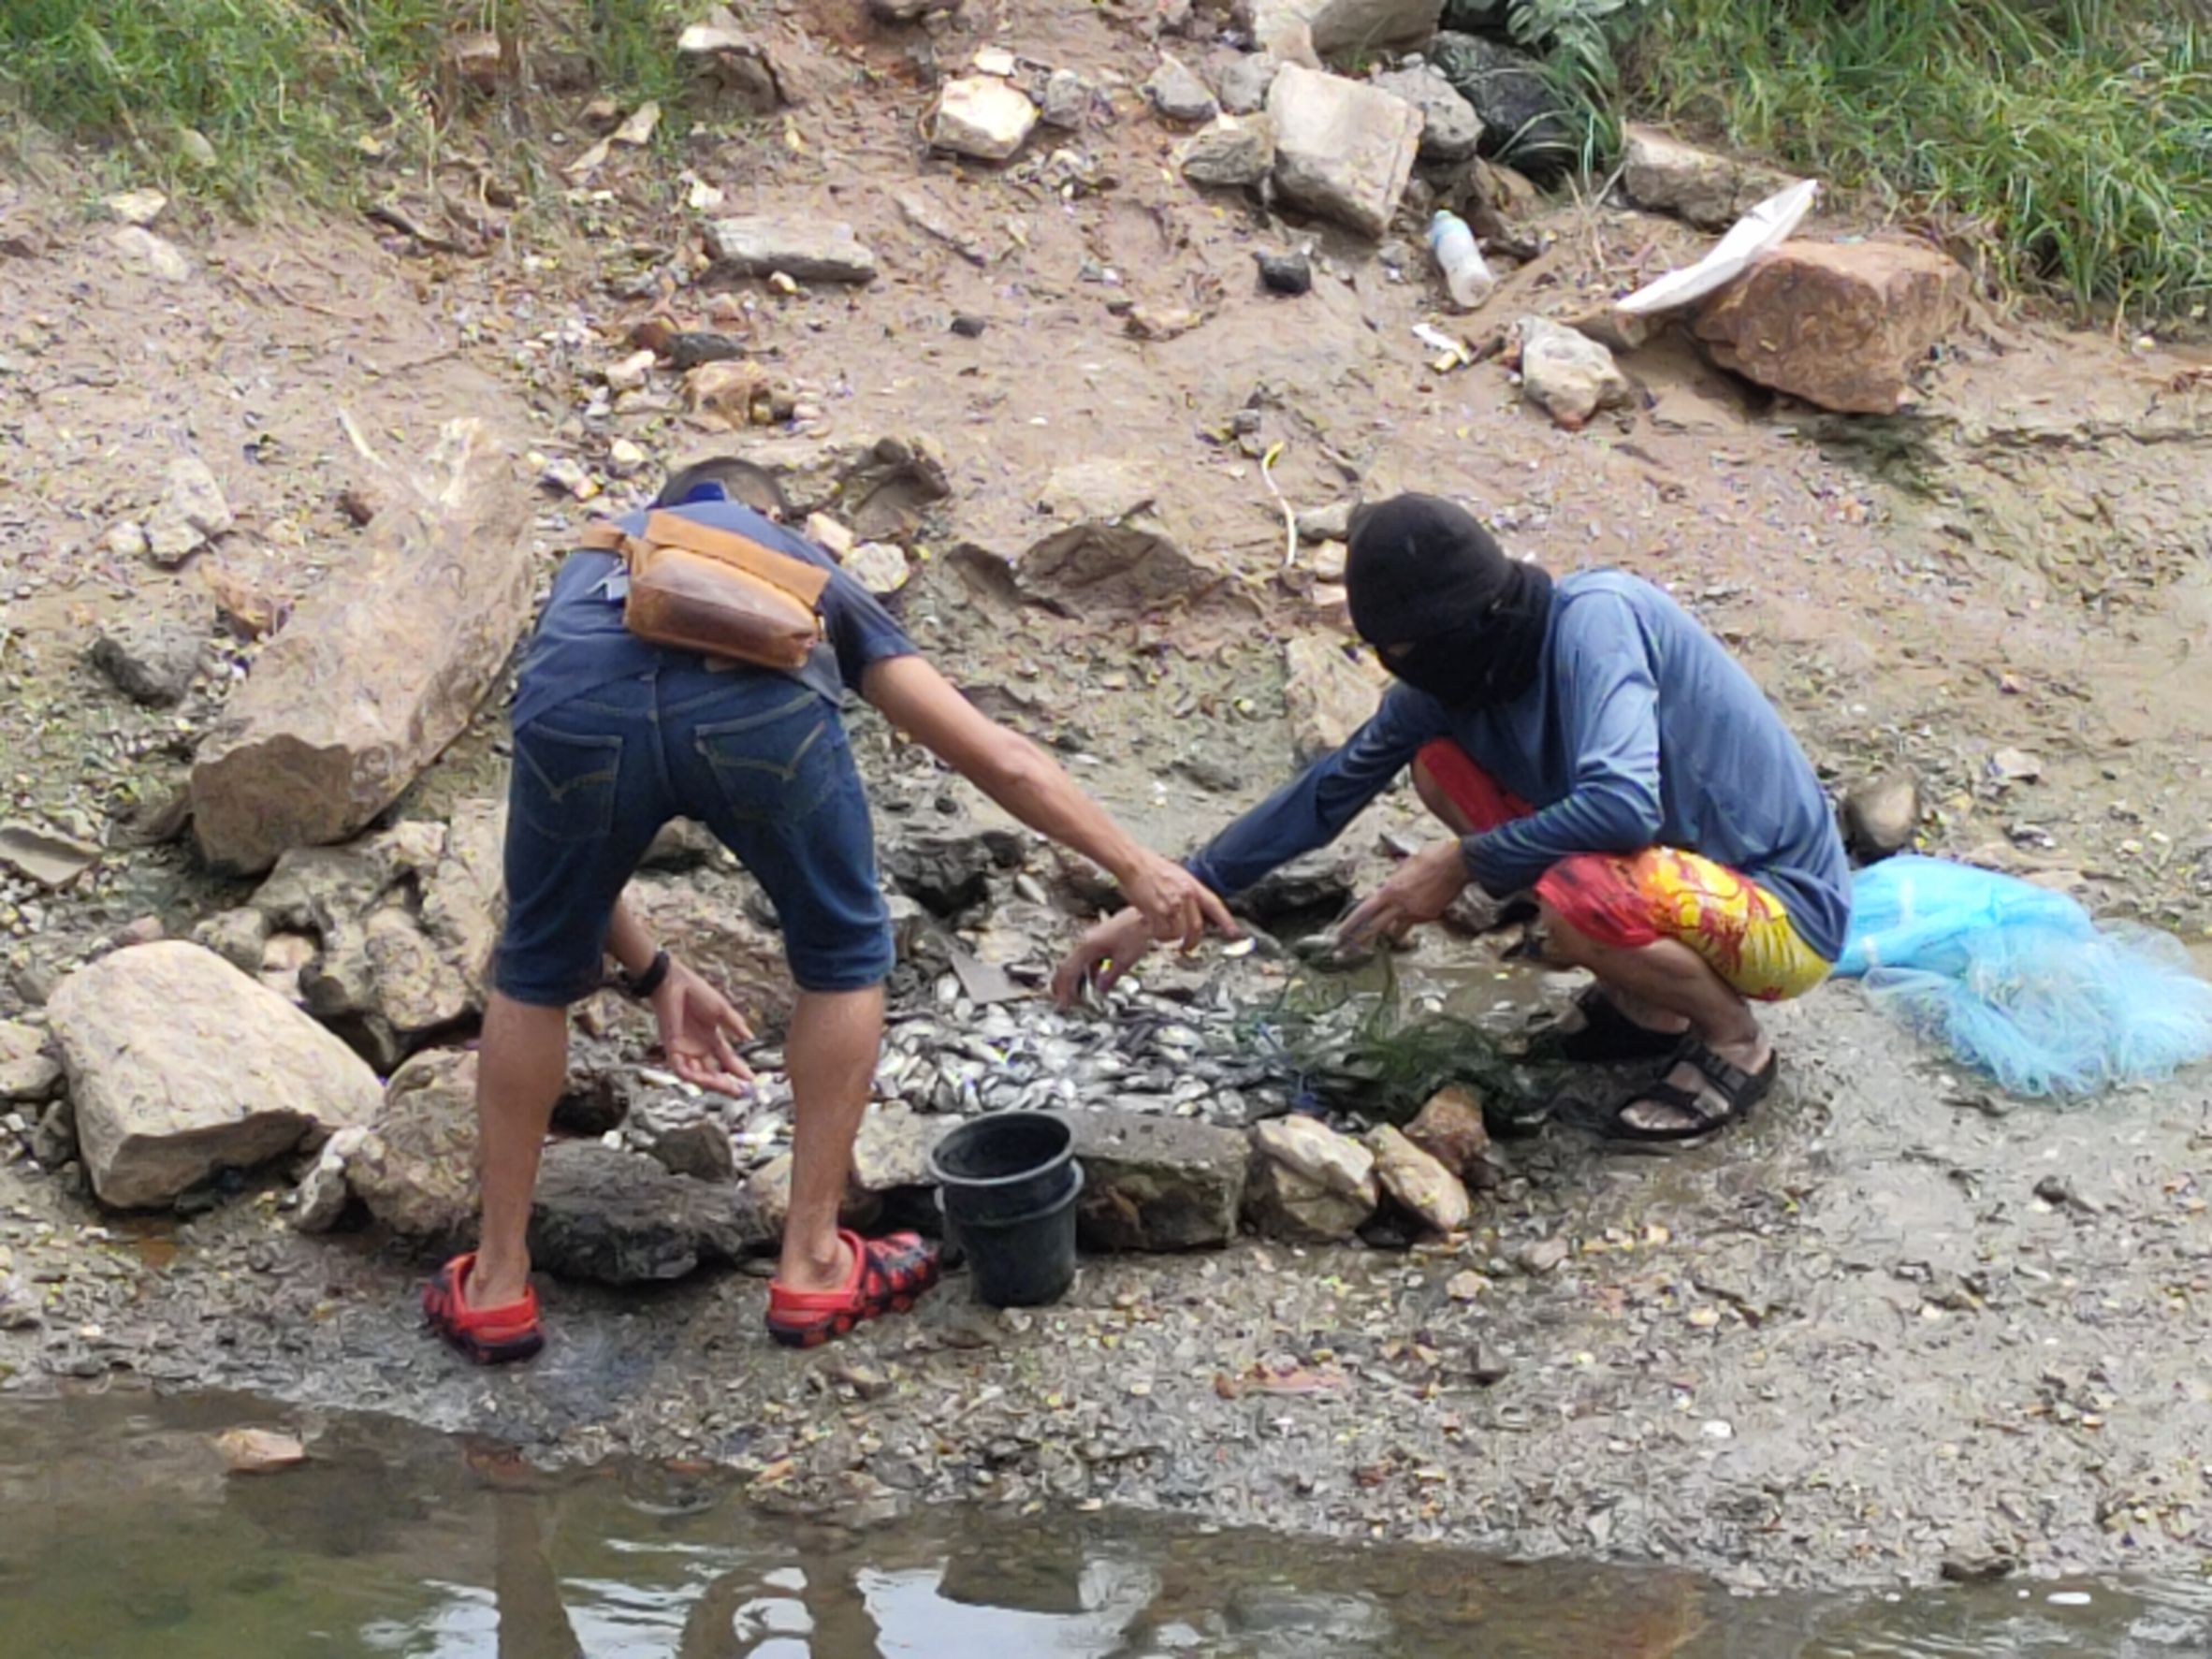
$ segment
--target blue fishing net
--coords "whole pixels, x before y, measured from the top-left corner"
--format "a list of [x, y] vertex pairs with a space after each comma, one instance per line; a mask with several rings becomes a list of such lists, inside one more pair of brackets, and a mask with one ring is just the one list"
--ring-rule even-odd
[[1851, 937], [1837, 974], [1862, 977], [1870, 998], [1910, 1028], [1992, 1076], [2010, 1092], [2029, 1097], [2089, 1095], [2121, 1083], [2157, 1078], [2212, 1055], [2212, 985], [2195, 974], [2179, 941], [2147, 927], [2099, 925], [2074, 899], [1994, 872], [1933, 858], [1902, 855], [1872, 866], [1855, 877]]

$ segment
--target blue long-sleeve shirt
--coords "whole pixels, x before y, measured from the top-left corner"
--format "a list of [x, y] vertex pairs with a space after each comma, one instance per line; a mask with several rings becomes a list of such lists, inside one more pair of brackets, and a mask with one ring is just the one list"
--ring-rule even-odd
[[1450, 737], [1499, 784], [1536, 808], [1532, 815], [1464, 839], [1469, 874], [1495, 896], [1529, 888], [1559, 859], [1575, 853], [1636, 851], [1657, 843], [1696, 852], [1748, 875], [1781, 897], [1805, 943], [1831, 962], [1841, 953], [1849, 919], [1849, 871], [1830, 808], [1803, 752], [1746, 671], [1666, 593], [1626, 573], [1595, 570], [1558, 581], [1536, 681], [1520, 698], [1493, 709], [1453, 709], [1401, 682], [1386, 691], [1377, 712], [1340, 748], [1219, 833], [1186, 866], [1215, 891], [1234, 895], [1288, 860], [1332, 841], [1433, 738]]

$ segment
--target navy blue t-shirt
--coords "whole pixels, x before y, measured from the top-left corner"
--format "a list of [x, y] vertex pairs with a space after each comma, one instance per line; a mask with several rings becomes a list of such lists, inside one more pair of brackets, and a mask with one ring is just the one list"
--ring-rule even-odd
[[[511, 712], [512, 725], [517, 730], [572, 698], [622, 678], [645, 675], [666, 659], [695, 657], [643, 641], [626, 631], [618, 591], [622, 560], [615, 553], [579, 549], [563, 561], [524, 654]], [[773, 550], [806, 560], [832, 573], [818, 603], [826, 638], [807, 666], [790, 675], [840, 706], [846, 690], [859, 691], [864, 672], [873, 662], [918, 653], [910, 638], [872, 593], [845, 573], [824, 550], [739, 502], [694, 496], [668, 511], [714, 528], [738, 532]], [[642, 533], [648, 514], [641, 510], [615, 520], [625, 534]], [[771, 675], [778, 670], [734, 664], [733, 675]]]

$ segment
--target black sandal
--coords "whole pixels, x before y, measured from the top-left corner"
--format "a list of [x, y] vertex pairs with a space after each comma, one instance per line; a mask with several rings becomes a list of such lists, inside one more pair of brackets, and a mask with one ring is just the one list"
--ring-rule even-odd
[[[1730, 1125], [1746, 1118], [1771, 1091], [1779, 1074], [1779, 1055], [1775, 1052], [1756, 1073], [1748, 1072], [1725, 1060], [1702, 1041], [1694, 1039], [1681, 1042], [1675, 1060], [1694, 1067], [1707, 1086], [1689, 1090], [1664, 1079], [1625, 1094], [1594, 1126], [1603, 1136], [1627, 1144], [1686, 1149], [1708, 1142]], [[1638, 1105], [1657, 1106], [1683, 1113], [1688, 1120], [1661, 1128], [1634, 1122], [1627, 1114]], [[1724, 1109], [1713, 1112], [1705, 1102], [1717, 1098]]]
[[1606, 995], [1602, 986], [1592, 985], [1576, 997], [1574, 1006], [1583, 1016], [1582, 1026], [1564, 1033], [1554, 1028], [1539, 1032], [1528, 1046], [1525, 1057], [1534, 1062], [1564, 1062], [1609, 1065], [1637, 1063], [1671, 1057], [1685, 1041], [1682, 1032], [1661, 1032], [1632, 1020]]

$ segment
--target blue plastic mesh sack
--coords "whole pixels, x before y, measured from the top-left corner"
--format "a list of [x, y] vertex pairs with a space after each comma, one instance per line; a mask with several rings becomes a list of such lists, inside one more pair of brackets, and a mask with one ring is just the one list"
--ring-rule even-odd
[[1866, 868], [1855, 880], [1852, 932], [1837, 974], [1863, 977], [1870, 999], [1900, 1022], [2022, 1096], [2089, 1095], [2121, 1083], [2166, 1076], [2182, 1065], [2212, 1055], [2212, 984], [2195, 975], [2178, 940], [2144, 927], [2102, 927], [2071, 897], [1997, 873], [1937, 859], [1902, 855]]

